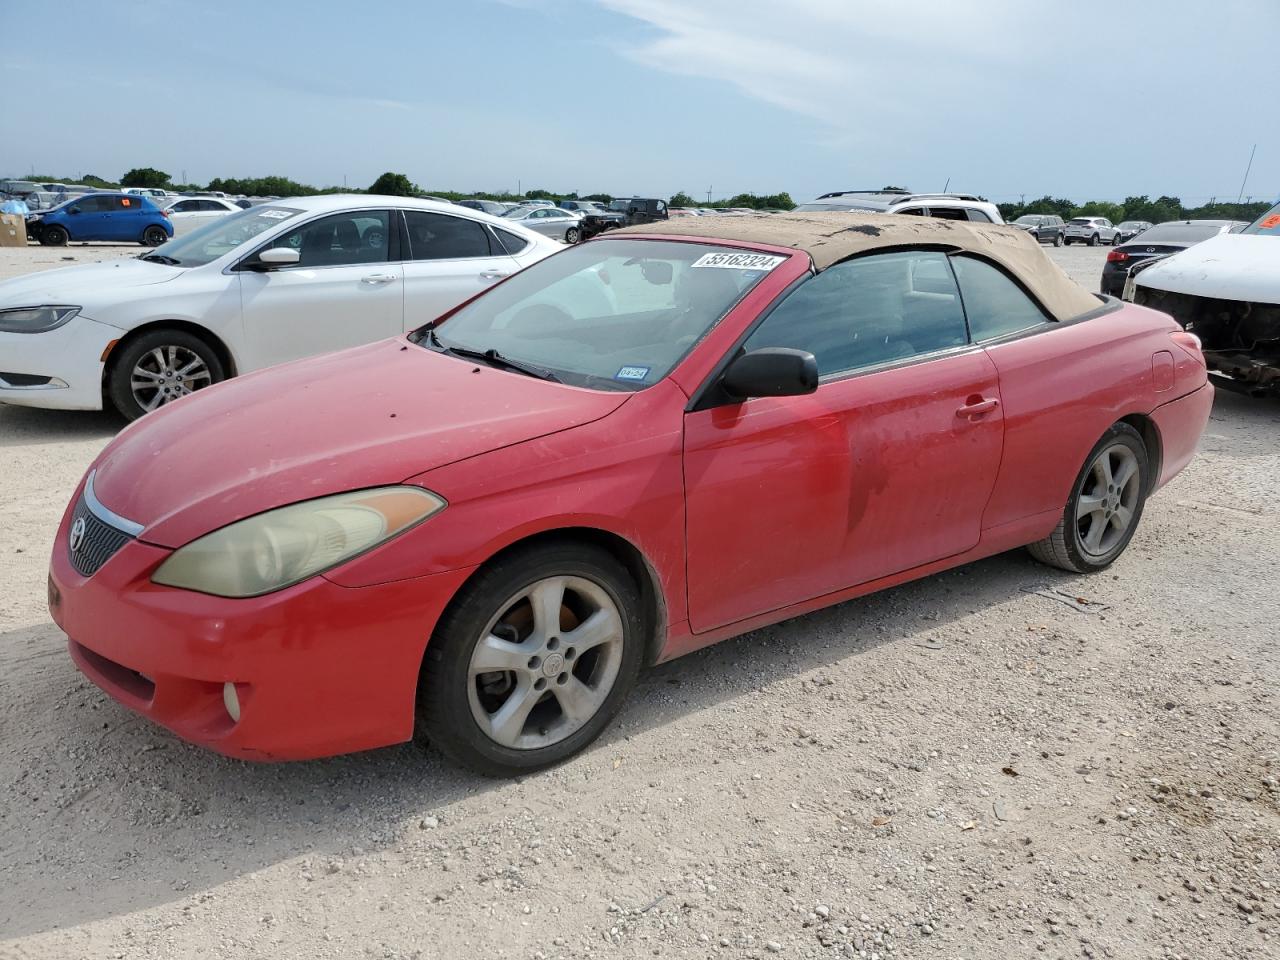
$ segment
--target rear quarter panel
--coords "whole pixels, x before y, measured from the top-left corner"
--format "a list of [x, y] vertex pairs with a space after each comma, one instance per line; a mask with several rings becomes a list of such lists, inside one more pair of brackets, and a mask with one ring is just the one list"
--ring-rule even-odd
[[[1173, 345], [1168, 335], [1179, 328], [1168, 316], [1142, 307], [1126, 305], [1097, 317], [1053, 326], [1037, 333], [988, 345], [986, 349], [998, 368], [1006, 428], [1004, 450], [999, 475], [982, 523], [986, 529], [1043, 513], [1051, 529], [1090, 450], [1113, 423], [1134, 413], [1146, 416], [1162, 404], [1194, 391], [1206, 381], [1202, 365]], [[1153, 374], [1154, 355], [1171, 350], [1178, 360], [1174, 378], [1165, 390], [1157, 390]]]

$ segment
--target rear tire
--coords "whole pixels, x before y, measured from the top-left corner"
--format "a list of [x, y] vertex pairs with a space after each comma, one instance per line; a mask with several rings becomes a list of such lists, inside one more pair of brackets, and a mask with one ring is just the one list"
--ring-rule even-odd
[[1060, 247], [1064, 245], [1065, 239], [1063, 235], [1060, 233], [1055, 235], [1054, 242], [1054, 247]]
[[1099, 235], [1096, 233], [1089, 238], [1088, 243], [1089, 246], [1097, 246], [1100, 240]]
[[576, 227], [571, 227], [566, 230], [564, 239], [565, 243], [571, 245], [578, 243], [580, 239], [580, 230]]
[[153, 225], [148, 227], [144, 232], [141, 242], [144, 246], [151, 247], [157, 247], [165, 243], [169, 239], [168, 235], [161, 226]]
[[147, 332], [117, 348], [118, 355], [114, 354], [107, 384], [108, 395], [112, 403], [125, 418], [131, 421], [197, 390], [224, 380], [227, 375], [215, 351], [201, 338], [182, 330], [159, 329]]
[[[417, 698], [418, 733], [452, 760], [485, 776], [516, 776], [560, 763], [591, 744], [617, 713], [640, 672], [644, 642], [639, 590], [623, 566], [609, 552], [590, 544], [560, 543], [519, 548], [482, 569], [455, 597], [437, 625], [424, 657]], [[534, 603], [538, 597], [547, 597], [545, 608]]]
[[1127, 547], [1140, 521], [1150, 485], [1148, 452], [1140, 434], [1131, 426], [1122, 422], [1113, 425], [1091, 451], [1077, 478], [1058, 525], [1049, 537], [1027, 546], [1031, 555], [1042, 563], [1075, 573], [1094, 573], [1109, 567]]
[[40, 231], [39, 239], [40, 245], [51, 246], [65, 246], [69, 240], [69, 233], [65, 228], [56, 224], [43, 226]]

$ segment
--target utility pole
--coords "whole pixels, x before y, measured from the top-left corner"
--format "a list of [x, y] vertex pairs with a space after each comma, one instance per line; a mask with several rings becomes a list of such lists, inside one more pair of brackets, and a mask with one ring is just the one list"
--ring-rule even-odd
[[1237, 200], [1238, 204], [1241, 200], [1251, 168], [1252, 163], [1256, 152], [1256, 142], [1252, 148], [1251, 152]]
[[185, 168], [181, 171], [182, 177], [181, 177], [183, 185], [187, 184], [187, 174]]
[[710, 204], [712, 195], [712, 186], [707, 187], [707, 203]]

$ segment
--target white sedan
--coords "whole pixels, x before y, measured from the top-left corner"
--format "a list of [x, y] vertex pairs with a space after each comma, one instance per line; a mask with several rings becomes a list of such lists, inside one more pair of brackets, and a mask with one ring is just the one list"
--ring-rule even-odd
[[216, 219], [239, 212], [241, 208], [230, 200], [214, 197], [180, 197], [173, 200], [164, 206], [174, 229], [174, 237], [181, 236]]
[[385, 338], [419, 327], [514, 272], [563, 248], [559, 243], [511, 222], [451, 204], [396, 197], [335, 195], [282, 200], [236, 212], [134, 259], [81, 265], [0, 282], [0, 402], [48, 408], [97, 410], [112, 404], [130, 420], [212, 383], [266, 366]]

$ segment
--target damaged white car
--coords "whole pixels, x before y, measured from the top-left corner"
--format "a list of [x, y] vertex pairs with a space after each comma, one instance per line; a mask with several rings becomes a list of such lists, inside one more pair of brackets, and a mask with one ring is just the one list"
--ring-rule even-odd
[[1171, 315], [1181, 326], [1200, 337], [1206, 362], [1218, 385], [1256, 396], [1280, 395], [1280, 203], [1239, 233], [1223, 233], [1133, 273], [1133, 301]]

